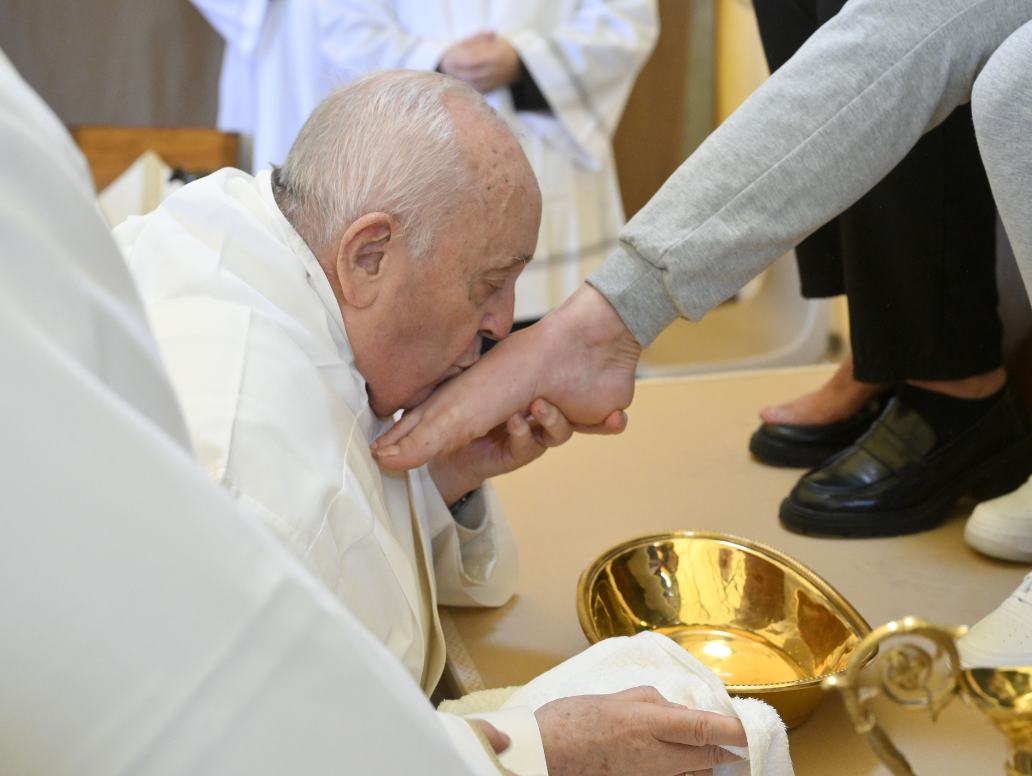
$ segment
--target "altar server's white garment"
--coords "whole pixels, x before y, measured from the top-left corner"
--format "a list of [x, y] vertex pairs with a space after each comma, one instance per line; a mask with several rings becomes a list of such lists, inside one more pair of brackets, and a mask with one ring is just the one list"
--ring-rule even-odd
[[658, 15], [655, 0], [316, 0], [320, 6], [321, 43], [331, 65], [339, 73], [359, 73], [378, 68], [436, 69], [447, 47], [480, 31], [494, 31], [511, 42], [554, 112], [515, 112], [509, 88], [500, 89], [487, 97], [516, 131], [537, 176], [543, 197], [543, 215], [535, 259], [522, 273], [517, 283], [515, 319], [537, 318], [559, 305], [615, 247], [624, 218], [611, 142], [637, 74], [651, 52], [658, 34]]
[[[125, 266], [97, 207], [86, 163], [58, 119], [21, 79], [0, 51], [0, 430], [0, 525], [0, 773], [129, 776], [246, 774], [250, 776], [424, 774], [436, 776], [498, 776], [499, 772], [464, 719], [436, 713], [404, 667], [260, 525], [214, 486], [190, 454], [186, 429]], [[521, 716], [485, 715], [527, 754], [543, 757], [532, 711]], [[536, 772], [510, 764], [522, 776]]]
[[129, 221], [116, 230], [181, 402], [196, 451], [204, 468], [245, 508], [260, 518], [402, 661], [429, 694], [443, 671], [445, 651], [435, 604], [499, 606], [511, 597], [518, 577], [515, 543], [490, 484], [464, 509], [458, 525], [439, 494], [425, 466], [404, 474], [378, 468], [367, 446], [394, 421], [380, 421], [369, 407], [364, 379], [357, 370], [336, 299], [318, 261], [276, 206], [267, 170], [255, 177], [227, 168], [179, 190], [150, 215]]
[[281, 164], [301, 127], [315, 106], [328, 92], [333, 82], [333, 75], [319, 49], [319, 27], [314, 0], [191, 0], [226, 42], [220, 78], [217, 126], [223, 131], [253, 134], [253, 169], [257, 171]]

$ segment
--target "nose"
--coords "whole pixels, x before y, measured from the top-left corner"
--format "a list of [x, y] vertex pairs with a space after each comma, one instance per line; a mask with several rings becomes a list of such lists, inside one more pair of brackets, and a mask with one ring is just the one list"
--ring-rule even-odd
[[500, 340], [507, 336], [511, 331], [514, 319], [514, 309], [515, 299], [514, 288], [510, 285], [503, 292], [496, 295], [485, 309], [478, 333], [485, 337], [495, 340]]

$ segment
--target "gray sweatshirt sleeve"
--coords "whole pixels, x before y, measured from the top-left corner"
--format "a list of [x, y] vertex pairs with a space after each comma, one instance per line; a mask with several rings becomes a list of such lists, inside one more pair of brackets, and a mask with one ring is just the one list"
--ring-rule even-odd
[[946, 118], [954, 107], [969, 100], [973, 82], [995, 49], [1014, 31], [1032, 18], [1032, 0], [852, 0], [707, 139], [621, 232], [619, 249], [587, 280], [611, 302], [641, 345], [647, 345], [679, 315], [696, 321], [825, 222], [850, 206], [894, 168], [925, 132]]

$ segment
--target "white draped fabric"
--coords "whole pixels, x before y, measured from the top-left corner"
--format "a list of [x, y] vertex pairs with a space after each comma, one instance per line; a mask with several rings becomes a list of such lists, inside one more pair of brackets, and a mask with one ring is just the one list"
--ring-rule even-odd
[[342, 81], [374, 68], [435, 69], [447, 47], [478, 32], [490, 29], [510, 41], [553, 109], [553, 114], [516, 111], [507, 87], [487, 97], [517, 131], [543, 192], [543, 217], [535, 259], [522, 274], [517, 284], [516, 320], [539, 317], [560, 304], [615, 247], [624, 219], [611, 143], [632, 86], [659, 33], [655, 0], [279, 0], [192, 0], [227, 40], [220, 92], [220, 128], [255, 133], [255, 169], [282, 162], [300, 126], [334, 79]]
[[224, 131], [249, 133], [254, 136], [253, 169], [257, 171], [282, 163], [299, 130], [315, 106], [328, 92], [334, 82], [334, 74], [320, 51], [320, 27], [314, 0], [191, 0], [226, 41], [219, 87], [218, 127]]
[[114, 232], [125, 253], [182, 406], [201, 465], [247, 510], [260, 519], [406, 666], [429, 695], [442, 674], [446, 652], [435, 605], [502, 605], [514, 592], [518, 573], [515, 543], [490, 484], [462, 513], [464, 526], [454, 521], [425, 467], [404, 474], [379, 469], [367, 446], [394, 422], [378, 420], [369, 405], [365, 383], [354, 362], [338, 303], [318, 261], [278, 208], [272, 193], [269, 170], [256, 177], [228, 168], [178, 190], [150, 215], [129, 220]]
[[[404, 666], [261, 526], [212, 485], [188, 451], [186, 431], [130, 278], [97, 207], [84, 160], [59, 122], [0, 54], [0, 400], [0, 496], [3, 536], [0, 546], [0, 772], [101, 776], [177, 774], [436, 774], [440, 776], [497, 776], [498, 771], [465, 720], [435, 713]], [[514, 737], [537, 735], [531, 713]]]

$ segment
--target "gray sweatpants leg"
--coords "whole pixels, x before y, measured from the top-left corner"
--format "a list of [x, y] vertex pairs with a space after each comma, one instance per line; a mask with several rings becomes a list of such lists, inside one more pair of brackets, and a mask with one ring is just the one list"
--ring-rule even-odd
[[972, 87], [972, 111], [980, 150], [998, 208], [1012, 246], [1027, 290], [1032, 298], [1032, 21], [1012, 34], [994, 53]]

